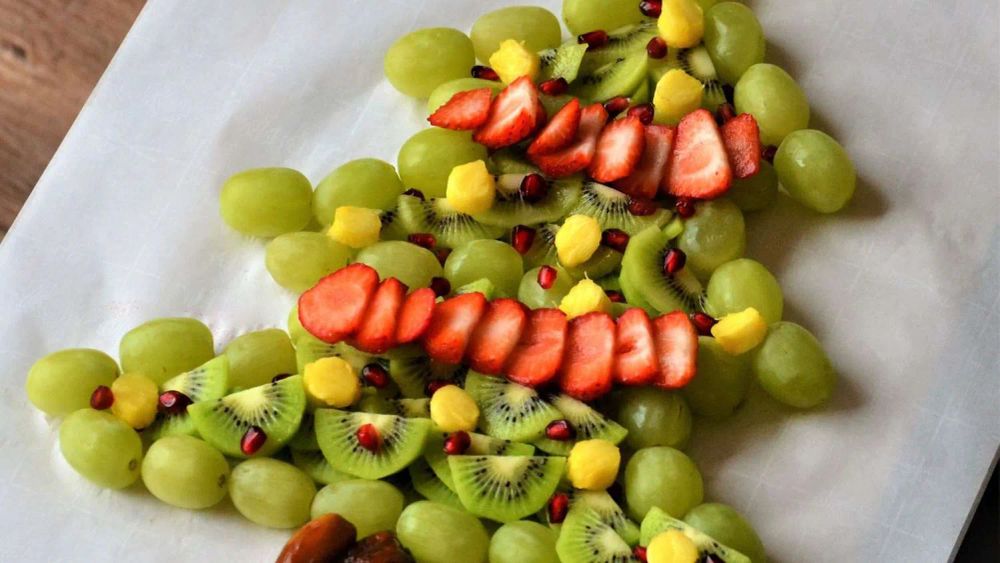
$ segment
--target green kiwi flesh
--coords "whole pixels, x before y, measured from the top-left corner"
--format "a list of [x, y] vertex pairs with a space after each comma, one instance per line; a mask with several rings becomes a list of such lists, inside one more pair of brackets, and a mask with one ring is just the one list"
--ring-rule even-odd
[[447, 457], [458, 497], [467, 510], [475, 515], [501, 522], [511, 522], [531, 515], [542, 509], [555, 491], [565, 470], [566, 458], [555, 456], [538, 457], [534, 456], [460, 455]]
[[[532, 456], [535, 452], [535, 448], [531, 445], [494, 438], [485, 434], [469, 433], [470, 444], [464, 455], [489, 455]], [[425, 459], [437, 476], [445, 485], [454, 490], [454, 482], [448, 462], [449, 455], [444, 452], [444, 443], [449, 434], [433, 430], [428, 439], [424, 455]]]
[[718, 106], [727, 102], [723, 88], [723, 84], [718, 75], [707, 50], [704, 46], [700, 45], [692, 48], [676, 50], [671, 49], [667, 57], [660, 64], [650, 65], [649, 76], [655, 85], [666, 72], [672, 69], [681, 69], [704, 84], [702, 107], [711, 111], [716, 111]]
[[[318, 409], [314, 412], [317, 440], [324, 455], [334, 469], [365, 479], [378, 479], [400, 471], [420, 456], [432, 424], [429, 419], [417, 418], [406, 418], [394, 415], [343, 411], [335, 409]], [[380, 447], [374, 452], [361, 446], [357, 438], [357, 430], [364, 424], [372, 424], [378, 431], [381, 441]]]
[[602, 102], [617, 96], [628, 96], [637, 90], [643, 81], [647, 80], [648, 66], [646, 53], [642, 51], [626, 55], [611, 61], [588, 72], [583, 72], [570, 87], [570, 92], [584, 100], [595, 102]]
[[388, 370], [390, 378], [395, 382], [404, 398], [417, 399], [426, 397], [426, 384], [433, 379], [450, 379], [458, 372], [458, 367], [438, 363], [432, 360], [427, 356], [419, 345], [412, 345], [391, 350], [388, 356]]
[[407, 467], [413, 488], [421, 495], [428, 500], [441, 503], [461, 510], [465, 510], [457, 494], [443, 482], [439, 478], [425, 460], [419, 458]]
[[641, 23], [627, 26], [610, 31], [608, 35], [608, 43], [604, 46], [597, 49], [588, 50], [584, 57], [581, 72], [591, 72], [595, 69], [622, 58], [637, 54], [646, 57], [646, 46], [653, 37], [658, 35], [657, 23], [651, 20]]
[[631, 236], [636, 234], [651, 226], [662, 227], [668, 223], [673, 216], [670, 211], [660, 208], [650, 215], [638, 216], [629, 212], [629, 205], [632, 199], [627, 195], [613, 188], [597, 182], [585, 181], [579, 202], [568, 214], [581, 214], [593, 217], [600, 223], [602, 230], [616, 228], [626, 232]]
[[567, 456], [577, 440], [603, 439], [611, 442], [616, 445], [624, 439], [628, 432], [624, 427], [605, 417], [585, 403], [572, 398], [566, 395], [560, 394], [549, 398], [548, 401], [561, 412], [563, 419], [567, 420], [575, 432], [575, 440], [557, 441], [542, 437], [533, 444], [546, 453]]
[[339, 471], [333, 468], [320, 451], [302, 451], [293, 449], [291, 452], [293, 464], [299, 468], [316, 482], [325, 485], [341, 481], [353, 479], [353, 476]]
[[466, 376], [465, 389], [476, 402], [480, 409], [480, 427], [483, 432], [495, 438], [520, 442], [529, 442], [541, 438], [547, 425], [560, 417], [559, 411], [541, 398], [534, 389], [511, 382], [498, 377], [486, 376], [470, 370]]
[[398, 201], [397, 212], [401, 223], [408, 234], [419, 233], [430, 233], [434, 236], [438, 245], [443, 247], [454, 248], [472, 240], [489, 239], [496, 239], [504, 234], [504, 229], [496, 226], [484, 225], [471, 216], [455, 211], [446, 200], [434, 198], [425, 201], [415, 196], [401, 195]]
[[546, 196], [537, 202], [527, 202], [520, 195], [519, 188], [525, 174], [503, 174], [497, 177], [496, 201], [489, 210], [475, 216], [476, 220], [485, 225], [500, 227], [506, 230], [518, 225], [534, 225], [558, 220], [577, 204], [581, 194], [582, 179], [578, 176], [549, 181], [550, 188]]
[[626, 300], [631, 304], [652, 310], [652, 315], [680, 310], [690, 313], [703, 310], [704, 304], [704, 290], [700, 282], [685, 268], [671, 276], [664, 276], [662, 269], [663, 259], [669, 243], [666, 235], [658, 229], [652, 227], [631, 238], [624, 254], [620, 279]]
[[403, 241], [407, 240], [407, 232], [399, 218], [398, 211], [394, 208], [392, 209], [380, 212], [381, 231], [380, 229], [379, 239], [383, 241], [392, 240], [398, 240]]
[[[185, 394], [193, 402], [197, 402], [217, 399], [224, 396], [228, 387], [228, 381], [229, 361], [227, 356], [221, 355], [190, 371], [176, 376], [161, 384], [159, 392], [172, 391], [178, 391]], [[154, 440], [171, 435], [188, 435], [197, 436], [195, 425], [188, 412], [167, 416], [159, 416], [149, 432]]]
[[743, 554], [718, 542], [712, 538], [682, 521], [674, 518], [658, 507], [652, 507], [644, 518], [641, 524], [640, 544], [646, 546], [657, 534], [671, 530], [678, 530], [690, 539], [698, 549], [699, 561], [703, 560], [710, 555], [726, 563], [750, 563], [750, 559]]
[[587, 45], [573, 41], [565, 43], [556, 48], [551, 48], [539, 52], [540, 66], [539, 82], [561, 77], [571, 84], [576, 79], [588, 49]]
[[287, 444], [289, 448], [293, 450], [317, 452], [320, 448], [315, 433], [313, 414], [307, 411], [303, 415], [299, 428], [295, 434]]
[[561, 527], [556, 546], [556, 550], [560, 560], [584, 563], [639, 563], [634, 555], [631, 547], [602, 516], [597, 510], [583, 505], [579, 505], [570, 509]]
[[640, 527], [627, 517], [625, 513], [607, 491], [590, 491], [575, 489], [570, 493], [570, 510], [590, 509], [597, 512], [603, 522], [611, 526], [624, 541], [631, 546], [638, 545], [640, 538]]
[[488, 167], [491, 172], [497, 175], [510, 174], [522, 174], [539, 173], [538, 168], [528, 162], [524, 154], [517, 145], [500, 149], [492, 153], [488, 159]]

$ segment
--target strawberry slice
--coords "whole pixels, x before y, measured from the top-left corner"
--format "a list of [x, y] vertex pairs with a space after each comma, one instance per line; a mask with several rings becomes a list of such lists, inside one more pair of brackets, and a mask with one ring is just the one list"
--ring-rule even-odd
[[674, 128], [662, 125], [646, 125], [645, 130], [645, 149], [637, 168], [632, 174], [615, 182], [614, 187], [634, 198], [650, 200], [656, 196], [662, 181], [666, 174], [670, 156], [676, 132]]
[[560, 368], [566, 338], [567, 324], [566, 316], [561, 310], [543, 308], [530, 311], [528, 324], [506, 364], [504, 372], [508, 379], [526, 386], [535, 387], [546, 384], [556, 376]]
[[430, 325], [435, 305], [436, 295], [432, 288], [421, 288], [414, 291], [407, 296], [399, 313], [395, 337], [397, 344], [404, 344], [412, 342], [420, 338]]
[[562, 391], [568, 395], [582, 401], [591, 401], [606, 394], [612, 389], [615, 354], [615, 322], [608, 314], [601, 312], [592, 312], [573, 319], [569, 324], [565, 354], [559, 384]]
[[723, 141], [734, 177], [742, 179], [750, 177], [758, 173], [761, 165], [762, 151], [758, 125], [751, 114], [741, 114], [723, 124], [721, 132]]
[[487, 302], [483, 294], [476, 292], [459, 295], [446, 300], [435, 306], [430, 325], [424, 335], [423, 341], [425, 350], [432, 359], [449, 364], [457, 364], [461, 362], [470, 338], [486, 308]]
[[515, 144], [527, 138], [545, 118], [544, 108], [540, 104], [538, 90], [529, 77], [524, 76], [516, 80], [501, 91], [490, 107], [486, 122], [477, 129], [473, 137], [475, 141], [491, 149], [497, 149]]
[[315, 337], [329, 343], [336, 343], [345, 339], [354, 333], [361, 324], [370, 299], [375, 291], [379, 281], [377, 272], [367, 264], [355, 263], [339, 270], [323, 278], [312, 288], [303, 293], [299, 299], [299, 319], [304, 328]]
[[683, 311], [676, 311], [656, 318], [653, 322], [655, 344], [659, 367], [659, 373], [652, 383], [657, 386], [666, 389], [678, 389], [688, 384], [695, 375], [698, 344], [697, 330]]
[[659, 373], [659, 367], [653, 335], [653, 326], [645, 310], [638, 308], [630, 308], [617, 319], [614, 376], [615, 382], [627, 385], [642, 385], [650, 383]]
[[556, 178], [568, 176], [586, 169], [594, 158], [598, 138], [608, 118], [607, 110], [600, 104], [593, 104], [581, 110], [581, 118], [576, 138], [573, 144], [553, 153], [542, 155], [529, 155], [530, 159], [549, 177]]
[[492, 300], [475, 330], [469, 343], [467, 356], [470, 367], [479, 372], [492, 375], [501, 374], [506, 361], [516, 346], [527, 324], [528, 316], [525, 306], [513, 299], [504, 299]]
[[447, 102], [436, 110], [428, 119], [431, 124], [438, 127], [454, 130], [472, 130], [476, 129], [485, 123], [489, 115], [492, 93], [490, 88], [481, 88], [457, 93]]
[[576, 136], [579, 128], [581, 117], [580, 101], [574, 98], [557, 112], [529, 146], [527, 152], [530, 155], [548, 154], [564, 148], [572, 142]]
[[669, 195], [705, 199], [717, 197], [725, 193], [729, 188], [733, 177], [724, 145], [713, 115], [705, 109], [699, 109], [683, 117], [679, 123], [666, 181], [666, 188]]
[[355, 346], [361, 350], [373, 354], [381, 354], [396, 344], [395, 335], [398, 317], [406, 296], [407, 288], [404, 284], [395, 278], [390, 277], [382, 281], [374, 293], [368, 306], [365, 316], [355, 337]]
[[590, 176], [598, 182], [609, 183], [626, 177], [634, 172], [643, 155], [645, 144], [645, 129], [639, 118], [634, 115], [615, 120], [605, 127], [598, 140], [595, 155], [588, 168]]

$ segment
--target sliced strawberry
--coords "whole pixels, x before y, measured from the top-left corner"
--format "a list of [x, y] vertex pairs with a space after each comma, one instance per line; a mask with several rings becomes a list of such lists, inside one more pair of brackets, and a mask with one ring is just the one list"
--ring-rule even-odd
[[431, 124], [438, 127], [454, 130], [473, 130], [484, 124], [488, 118], [492, 93], [491, 88], [481, 88], [457, 93], [447, 102], [436, 110], [428, 119]]
[[559, 384], [562, 391], [568, 395], [582, 401], [591, 401], [606, 394], [612, 389], [615, 354], [615, 322], [608, 314], [601, 312], [592, 312], [573, 319], [569, 324], [565, 351]]
[[557, 375], [561, 364], [566, 337], [567, 323], [566, 315], [560, 309], [534, 309], [529, 314], [528, 325], [522, 334], [504, 369], [504, 374], [511, 380], [521, 384], [533, 387], [544, 385], [550, 381]]
[[329, 343], [335, 343], [343, 340], [352, 335], [360, 326], [369, 302], [378, 284], [378, 273], [366, 264], [356, 263], [339, 270], [321, 279], [315, 286], [301, 295], [299, 299], [299, 319], [304, 328], [315, 337]]
[[382, 281], [374, 293], [369, 304], [363, 320], [355, 336], [355, 346], [362, 351], [373, 354], [381, 354], [396, 344], [395, 335], [398, 317], [406, 295], [407, 287], [394, 277]]
[[471, 368], [481, 373], [495, 375], [502, 373], [505, 362], [516, 346], [527, 324], [528, 316], [525, 306], [513, 299], [498, 299], [490, 303], [473, 334], [468, 347], [467, 358]]
[[650, 383], [660, 373], [653, 335], [653, 326], [646, 312], [640, 308], [630, 308], [617, 319], [614, 379], [617, 383], [628, 385], [642, 385]]
[[638, 166], [632, 174], [615, 182], [614, 187], [634, 198], [650, 200], [656, 197], [663, 179], [666, 175], [667, 169], [676, 131], [673, 127], [661, 125], [646, 125], [645, 130], [645, 149]]
[[608, 118], [607, 110], [600, 104], [593, 104], [581, 110], [581, 118], [576, 139], [571, 145], [553, 153], [542, 155], [529, 155], [529, 157], [547, 176], [555, 178], [568, 176], [586, 169], [594, 158], [598, 138]]
[[420, 288], [407, 295], [399, 314], [395, 337], [397, 344], [404, 344], [412, 342], [420, 338], [429, 327], [435, 306], [436, 295], [432, 288]]
[[545, 118], [545, 112], [539, 101], [538, 90], [529, 77], [523, 76], [506, 87], [496, 98], [491, 105], [486, 122], [476, 130], [473, 137], [475, 141], [491, 149], [496, 149], [515, 144], [527, 138]]
[[653, 322], [656, 348], [659, 366], [659, 373], [652, 383], [659, 387], [667, 389], [678, 389], [688, 384], [695, 375], [698, 344], [697, 330], [683, 311], [676, 311], [656, 318]]
[[557, 112], [529, 146], [527, 152], [530, 155], [548, 154], [566, 147], [575, 139], [579, 128], [581, 117], [580, 101], [574, 98]]
[[599, 182], [608, 183], [624, 178], [634, 172], [643, 155], [645, 144], [645, 127], [637, 116], [632, 115], [613, 121], [604, 128], [598, 140], [595, 155], [588, 169], [590, 176]]
[[717, 197], [723, 194], [730, 188], [732, 173], [718, 127], [712, 114], [708, 110], [700, 109], [687, 115], [680, 121], [666, 179], [668, 193], [674, 196], [707, 199]]
[[741, 114], [723, 124], [721, 132], [723, 141], [734, 177], [742, 179], [750, 177], [759, 172], [761, 164], [762, 150], [758, 125], [751, 114]]
[[423, 341], [425, 350], [431, 358], [443, 363], [456, 364], [461, 362], [470, 338], [486, 308], [487, 302], [483, 294], [476, 292], [459, 295], [446, 300], [435, 306], [430, 325], [424, 335]]

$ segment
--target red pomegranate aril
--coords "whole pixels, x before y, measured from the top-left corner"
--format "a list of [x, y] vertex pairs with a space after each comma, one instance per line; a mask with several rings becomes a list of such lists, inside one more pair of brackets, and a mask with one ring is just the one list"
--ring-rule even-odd
[[539, 201], [545, 197], [548, 193], [549, 187], [548, 183], [542, 175], [535, 173], [524, 176], [519, 187], [519, 193], [522, 199], [527, 202], [532, 203]]
[[517, 225], [512, 229], [511, 238], [511, 243], [513, 247], [519, 254], [524, 255], [529, 251], [532, 246], [536, 236], [536, 229], [523, 225]]
[[668, 276], [673, 276], [684, 267], [686, 260], [686, 254], [681, 250], [677, 248], [670, 248], [664, 256], [663, 267], [663, 273]]
[[474, 65], [471, 69], [471, 73], [472, 77], [486, 80], [499, 81], [500, 78], [496, 71], [487, 66], [481, 65]]
[[650, 124], [653, 120], [655, 111], [653, 105], [649, 103], [640, 104], [629, 109], [627, 115], [636, 117], [645, 125]]
[[645, 563], [647, 560], [647, 548], [642, 546], [635, 546], [633, 550], [634, 556], [640, 561]]
[[464, 431], [458, 431], [450, 434], [445, 438], [443, 449], [447, 455], [461, 455], [465, 453], [471, 445], [471, 439], [469, 434]]
[[652, 18], [657, 18], [661, 15], [662, 5], [660, 0], [644, 0], [639, 3], [639, 10], [646, 16]]
[[690, 319], [695, 327], [700, 336], [711, 336], [711, 329], [718, 321], [708, 314], [701, 312], [697, 312], [690, 315]]
[[425, 200], [425, 196], [423, 192], [415, 188], [411, 188], [404, 191], [402, 195], [404, 195], [416, 197], [423, 201]]
[[646, 51], [649, 58], [656, 59], [662, 59], [667, 55], [668, 47], [665, 41], [662, 37], [656, 36], [649, 40], [646, 46]]
[[762, 151], [762, 158], [769, 163], [773, 164], [774, 159], [777, 151], [777, 147], [770, 145], [765, 145]]
[[605, 290], [605, 292], [611, 302], [616, 303], [624, 303], [625, 299], [624, 295], [620, 291], [612, 290], [608, 289], [610, 290]]
[[641, 199], [633, 199], [629, 202], [628, 209], [631, 214], [637, 216], [647, 216], [655, 213], [659, 206], [654, 201]]
[[452, 251], [450, 248], [436, 248], [432, 251], [442, 266], [444, 265], [448, 257]]
[[376, 452], [380, 449], [381, 443], [381, 438], [377, 428], [371, 423], [361, 425], [356, 432], [356, 437], [360, 446], [371, 452]]
[[630, 236], [625, 232], [619, 229], [611, 228], [602, 232], [601, 244], [620, 252], [624, 253], [630, 239]]
[[602, 30], [594, 30], [578, 36], [578, 43], [588, 45], [589, 49], [597, 49], [606, 45], [609, 41], [609, 37], [606, 31]]
[[177, 415], [185, 413], [187, 408], [193, 401], [185, 394], [179, 391], [174, 390], [170, 390], [161, 394], [158, 399], [157, 410], [162, 414], [169, 416]]
[[563, 419], [559, 419], [548, 424], [545, 430], [545, 434], [548, 439], [556, 441], [567, 441], [572, 440], [575, 436], [575, 431], [567, 420]]
[[370, 386], [380, 389], [386, 387], [389, 382], [389, 375], [386, 369], [381, 365], [377, 363], [371, 363], [366, 365], [362, 369], [362, 377]]
[[562, 523], [565, 519], [569, 509], [569, 496], [565, 493], [556, 493], [550, 500], [548, 504], [548, 511], [549, 523], [556, 524]]
[[689, 198], [678, 198], [675, 203], [675, 209], [678, 215], [682, 218], [691, 218], [695, 213], [694, 201]]
[[537, 282], [542, 289], [547, 290], [553, 286], [557, 278], [558, 272], [556, 269], [548, 265], [544, 265], [539, 270], [537, 276]]
[[719, 105], [716, 115], [717, 119], [717, 122], [721, 125], [736, 117], [736, 113], [734, 108], [730, 103], [726, 103]]
[[285, 373], [280, 373], [272, 377], [271, 381], [272, 383], [276, 383], [291, 376], [293, 374]]
[[436, 245], [436, 239], [433, 234], [427, 233], [413, 233], [408, 235], [408, 241], [411, 243], [425, 248], [431, 251]]
[[251, 426], [242, 436], [240, 444], [240, 449], [245, 455], [250, 456], [258, 452], [264, 445], [267, 439], [267, 436], [264, 430], [258, 426]]
[[90, 406], [96, 410], [105, 410], [111, 407], [114, 402], [114, 395], [112, 391], [108, 386], [100, 385], [94, 389], [90, 398]]
[[565, 78], [561, 77], [557, 77], [545, 81], [539, 84], [539, 90], [543, 93], [550, 96], [558, 96], [565, 93], [568, 89], [569, 85]]
[[430, 287], [438, 297], [443, 297], [447, 295], [451, 292], [451, 284], [445, 277], [433, 277], [430, 283]]
[[629, 98], [622, 96], [616, 96], [604, 102], [604, 107], [609, 115], [609, 119], [628, 109], [630, 104]]
[[435, 379], [430, 381], [426, 384], [425, 391], [428, 397], [432, 397], [439, 389], [445, 386], [452, 384], [450, 380]]

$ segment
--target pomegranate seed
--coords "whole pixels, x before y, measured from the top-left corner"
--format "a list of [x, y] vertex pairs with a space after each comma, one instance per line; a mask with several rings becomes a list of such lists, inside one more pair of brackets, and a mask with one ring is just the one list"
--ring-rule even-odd
[[365, 365], [362, 369], [362, 377], [370, 386], [380, 389], [386, 387], [389, 382], [389, 374], [383, 366], [377, 363], [372, 363]]
[[428, 397], [432, 396], [441, 388], [448, 385], [452, 384], [452, 382], [448, 380], [436, 379], [428, 382], [426, 386], [425, 391]]
[[547, 290], [551, 288], [554, 284], [558, 275], [558, 271], [554, 268], [545, 264], [539, 270], [537, 276], [537, 282], [542, 289]]
[[658, 205], [653, 200], [632, 199], [628, 205], [628, 209], [631, 214], [637, 216], [647, 216], [653, 214], [658, 209]]
[[559, 419], [548, 424], [545, 430], [545, 434], [548, 439], [558, 441], [567, 441], [572, 440], [575, 436], [575, 431], [566, 419]]
[[625, 299], [624, 295], [620, 291], [614, 290], [606, 290], [605, 292], [611, 302], [616, 303], [624, 303]]
[[633, 553], [636, 558], [642, 562], [647, 562], [647, 548], [642, 546], [634, 546]]
[[693, 200], [689, 198], [678, 198], [675, 203], [675, 208], [679, 216], [683, 218], [689, 218], [695, 214], [695, 208]]
[[168, 416], [178, 415], [185, 413], [188, 406], [193, 402], [190, 397], [179, 391], [171, 390], [163, 393], [159, 396], [158, 401], [157, 410], [162, 414]]
[[605, 230], [602, 234], [601, 243], [602, 244], [619, 252], [624, 252], [628, 244], [630, 237], [627, 233], [619, 229], [614, 228]]
[[661, 15], [662, 5], [660, 0], [644, 0], [639, 3], [639, 10], [646, 16], [652, 18], [657, 18]]
[[569, 507], [569, 496], [565, 493], [557, 493], [549, 500], [548, 509], [549, 522], [555, 524], [561, 523], [565, 520]]
[[549, 187], [548, 182], [540, 174], [534, 173], [525, 176], [522, 180], [519, 187], [519, 193], [522, 199], [527, 202], [532, 203], [539, 201], [545, 197], [548, 193]]
[[663, 59], [667, 54], [668, 48], [666, 42], [661, 37], [657, 36], [649, 40], [646, 46], [646, 51], [649, 58], [656, 59]]
[[736, 117], [735, 109], [730, 103], [726, 103], [720, 105], [717, 110], [717, 122], [721, 125]]
[[773, 164], [774, 159], [777, 151], [777, 147], [770, 145], [766, 145], [763, 149], [762, 154], [762, 158], [768, 162]]
[[447, 295], [451, 292], [451, 284], [445, 277], [433, 277], [430, 283], [430, 288], [434, 290], [435, 294], [440, 297], [443, 297]]
[[511, 243], [515, 250], [522, 255], [526, 254], [532, 246], [536, 235], [536, 229], [522, 225], [518, 225], [513, 228], [511, 236]]
[[608, 44], [609, 38], [608, 34], [603, 30], [595, 30], [579, 35], [578, 38], [578, 43], [582, 44], [586, 43], [589, 49], [598, 49]]
[[250, 456], [259, 451], [264, 445], [267, 439], [267, 435], [263, 429], [257, 426], [251, 426], [242, 436], [240, 444], [240, 449], [245, 455]]
[[653, 105], [649, 103], [640, 104], [629, 109], [627, 115], [637, 117], [643, 125], [648, 125], [653, 121], [654, 115], [654, 109]]
[[409, 242], [430, 250], [436, 246], [436, 239], [433, 234], [427, 233], [412, 233], [414, 234], [409, 234], [407, 238]]
[[672, 276], [678, 272], [684, 267], [686, 260], [686, 254], [681, 250], [677, 248], [670, 248], [664, 256], [663, 267], [663, 273], [668, 276]]
[[433, 250], [433, 251], [440, 264], [443, 266], [445, 263], [452, 250], [448, 248], [437, 248]]
[[285, 373], [280, 373], [272, 377], [271, 381], [272, 383], [276, 383], [291, 376], [293, 374]]
[[425, 200], [425, 196], [422, 191], [414, 188], [411, 188], [404, 191], [402, 195], [404, 195], [416, 197], [423, 201]]
[[628, 98], [624, 96], [616, 96], [604, 102], [604, 107], [609, 115], [609, 119], [628, 109], [630, 102]]
[[373, 424], [369, 423], [361, 425], [356, 432], [356, 437], [360, 446], [371, 452], [376, 452], [380, 449], [381, 439], [378, 430]]
[[471, 69], [471, 73], [472, 77], [486, 80], [499, 81], [500, 78], [496, 71], [487, 66], [481, 65], [474, 65]]
[[707, 314], [702, 312], [697, 312], [690, 315], [690, 319], [695, 327], [698, 333], [703, 336], [711, 336], [711, 328], [719, 321]]
[[565, 93], [568, 89], [568, 83], [563, 77], [558, 77], [544, 81], [538, 86], [541, 92], [550, 96], [558, 96]]
[[464, 431], [458, 431], [450, 434], [445, 440], [443, 450], [448, 455], [461, 455], [467, 451], [471, 444], [470, 435]]
[[111, 407], [114, 402], [114, 395], [112, 391], [108, 386], [100, 385], [95, 388], [90, 398], [90, 406], [96, 410], [105, 410]]

